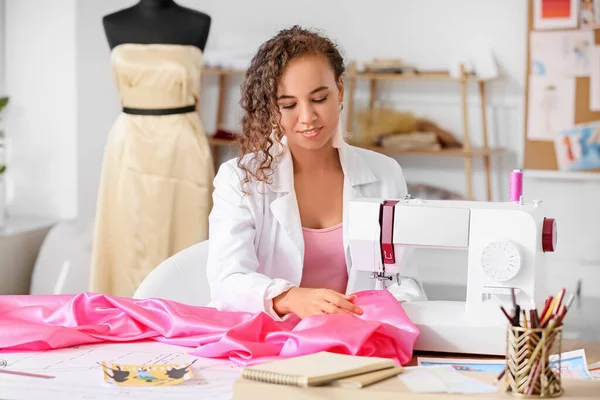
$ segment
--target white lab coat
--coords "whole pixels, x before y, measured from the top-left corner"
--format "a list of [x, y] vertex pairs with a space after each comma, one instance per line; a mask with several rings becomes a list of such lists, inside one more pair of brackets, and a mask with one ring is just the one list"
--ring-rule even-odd
[[[284, 137], [283, 144], [285, 152], [274, 169], [271, 185], [255, 183], [245, 186], [245, 190], [251, 193], [244, 195], [241, 186], [242, 171], [237, 167], [237, 158], [222, 164], [214, 180], [213, 208], [209, 217], [209, 253], [207, 263], [207, 276], [211, 292], [210, 306], [223, 310], [234, 310], [250, 312], [264, 311], [275, 318], [279, 318], [272, 308], [272, 299], [286, 290], [300, 284], [303, 270], [304, 244], [300, 216], [294, 189], [294, 179], [292, 158]], [[370, 272], [353, 270], [347, 237], [348, 205], [351, 199], [366, 197], [391, 199], [404, 197], [407, 193], [407, 186], [400, 166], [395, 160], [382, 154], [342, 143], [339, 149], [340, 159], [344, 174], [343, 201], [343, 238], [349, 277], [346, 294], [375, 288], [375, 280], [370, 278]], [[408, 263], [398, 283], [388, 288], [400, 301], [422, 300], [426, 299], [422, 286], [417, 277], [415, 264]]]

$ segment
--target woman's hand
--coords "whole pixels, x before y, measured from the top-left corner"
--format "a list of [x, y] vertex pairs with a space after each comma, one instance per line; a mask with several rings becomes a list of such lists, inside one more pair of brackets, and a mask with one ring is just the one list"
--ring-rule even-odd
[[273, 299], [273, 307], [276, 313], [281, 316], [290, 313], [295, 313], [299, 318], [304, 318], [311, 315], [353, 313], [360, 315], [362, 314], [362, 309], [354, 304], [355, 295], [345, 295], [329, 289], [318, 289], [294, 287], [283, 293]]

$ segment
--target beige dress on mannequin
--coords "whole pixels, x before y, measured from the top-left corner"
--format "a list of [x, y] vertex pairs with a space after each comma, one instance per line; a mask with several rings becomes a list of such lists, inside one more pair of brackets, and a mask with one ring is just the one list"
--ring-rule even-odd
[[[197, 111], [168, 115], [134, 115], [122, 112], [114, 123], [106, 146], [100, 182], [92, 255], [90, 291], [117, 296], [131, 297], [144, 278], [165, 259], [185, 248], [208, 238], [208, 215], [212, 207], [212, 185], [214, 170], [210, 148]], [[117, 85], [123, 107], [142, 109], [170, 109], [198, 104], [203, 52], [196, 46], [164, 44], [121, 44], [112, 49], [111, 60]]]

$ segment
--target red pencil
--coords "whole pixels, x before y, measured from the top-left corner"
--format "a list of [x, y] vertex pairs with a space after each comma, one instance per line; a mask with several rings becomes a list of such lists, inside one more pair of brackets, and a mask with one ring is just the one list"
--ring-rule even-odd
[[553, 299], [554, 299], [553, 296], [550, 296], [546, 299], [545, 304], [545, 305], [541, 314], [539, 314], [539, 315], [543, 320], [551, 304]]
[[498, 378], [496, 378], [494, 383], [496, 383], [500, 381], [505, 374], [506, 370], [506, 369], [507, 368], [503, 369], [501, 373], [496, 377]]
[[562, 305], [561, 309], [557, 317], [557, 321], [556, 325], [559, 326], [562, 324], [562, 320], [563, 320], [568, 310], [566, 306], [564, 305]]
[[530, 320], [531, 328], [535, 329], [536, 327], [537, 329], [537, 323], [536, 319], [535, 310], [531, 309], [530, 311], [529, 309], [530, 316]]

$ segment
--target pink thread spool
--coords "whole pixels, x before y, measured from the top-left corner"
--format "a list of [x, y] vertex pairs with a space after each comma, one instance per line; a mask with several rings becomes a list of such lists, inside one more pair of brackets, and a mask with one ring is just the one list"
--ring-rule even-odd
[[516, 169], [511, 172], [510, 179], [510, 201], [519, 202], [523, 193], [523, 175], [522, 170]]

